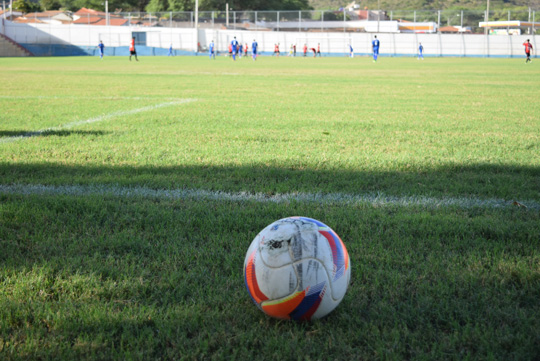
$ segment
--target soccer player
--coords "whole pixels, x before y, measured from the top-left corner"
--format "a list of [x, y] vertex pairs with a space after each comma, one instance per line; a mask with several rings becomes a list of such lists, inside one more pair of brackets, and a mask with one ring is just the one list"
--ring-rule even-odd
[[132, 37], [132, 39], [131, 44], [129, 49], [130, 53], [129, 60], [131, 61], [132, 56], [134, 55], [137, 62], [138, 60], [137, 55], [135, 47], [135, 37]]
[[238, 51], [238, 55], [241, 60], [243, 53], [243, 48], [242, 44], [239, 43], [237, 46]]
[[420, 43], [419, 42], [418, 55], [418, 60], [422, 59], [423, 60], [424, 60], [423, 53], [424, 48], [422, 44]]
[[373, 58], [373, 62], [376, 62], [379, 54], [379, 51], [380, 43], [376, 36], [374, 36], [374, 40], [372, 42]]
[[320, 43], [318, 43], [317, 50], [317, 54], [320, 58], [321, 56], [320, 47]]
[[257, 59], [257, 52], [258, 44], [254, 38], [252, 45], [252, 57], [254, 61]]
[[233, 37], [235, 38], [231, 41], [231, 45], [232, 57], [235, 62], [236, 59], [236, 54], [238, 50], [238, 40], [237, 42], [236, 37]]
[[105, 47], [102, 41], [100, 41], [100, 42], [97, 47], [98, 47], [100, 56], [101, 61], [102, 60], [104, 55], [104, 47]]
[[170, 45], [168, 55], [169, 56], [173, 56], [173, 47], [171, 43]]
[[350, 58], [353, 58], [354, 56], [354, 52], [351, 44], [348, 44], [350, 52]]
[[247, 58], [248, 52], [248, 45], [249, 44], [245, 43], [244, 48], [244, 52], [245, 58]]
[[533, 49], [532, 43], [531, 45], [529, 38], [527, 40], [524, 44], [523, 42], [523, 46], [525, 46], [525, 53], [527, 57], [526, 59], [526, 63], [532, 62], [531, 57], [530, 59], [531, 53], [531, 52]]
[[273, 55], [276, 55], [278, 58], [280, 54], [279, 47], [279, 43], [277, 44], [275, 44], [274, 53]]
[[214, 59], [215, 61], [215, 51], [214, 47], [215, 49], [214, 41], [212, 40], [209, 45], [209, 57], [210, 59]]
[[304, 55], [302, 56], [306, 57], [308, 48], [306, 43], [305, 45], [304, 43], [303, 51]]
[[317, 51], [315, 48], [310, 48], [310, 49], [313, 53], [313, 57], [316, 57]]
[[296, 44], [293, 44], [293, 57], [296, 57]]

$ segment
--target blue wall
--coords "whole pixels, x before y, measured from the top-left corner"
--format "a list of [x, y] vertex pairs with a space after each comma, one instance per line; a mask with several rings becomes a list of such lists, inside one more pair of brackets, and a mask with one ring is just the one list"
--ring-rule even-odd
[[[80, 46], [61, 44], [37, 44], [21, 43], [22, 46], [31, 52], [34, 56], [98, 56], [99, 52], [96, 47]], [[154, 47], [142, 46], [136, 46], [137, 55], [144, 56], [167, 56], [169, 51], [166, 49]], [[129, 47], [126, 46], [122, 47], [105, 47], [105, 56], [130, 56]], [[196, 55], [194, 51], [173, 50], [173, 55], [177, 56], [184, 55]]]

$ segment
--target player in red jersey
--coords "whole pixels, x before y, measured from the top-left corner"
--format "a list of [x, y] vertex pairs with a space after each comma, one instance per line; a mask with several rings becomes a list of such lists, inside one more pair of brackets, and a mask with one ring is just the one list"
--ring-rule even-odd
[[274, 55], [278, 57], [279, 57], [280, 53], [279, 47], [279, 43], [277, 44], [275, 44], [274, 52], [273, 56]]
[[132, 37], [132, 39], [131, 44], [129, 49], [130, 53], [129, 60], [131, 61], [132, 56], [134, 55], [137, 62], [138, 60], [137, 55], [135, 47], [135, 37]]
[[526, 59], [526, 63], [530, 62], [532, 61], [530, 57], [531, 56], [531, 52], [533, 49], [532, 43], [531, 45], [529, 38], [528, 40], [524, 43], [523, 42], [523, 46], [525, 46], [525, 52], [527, 57]]

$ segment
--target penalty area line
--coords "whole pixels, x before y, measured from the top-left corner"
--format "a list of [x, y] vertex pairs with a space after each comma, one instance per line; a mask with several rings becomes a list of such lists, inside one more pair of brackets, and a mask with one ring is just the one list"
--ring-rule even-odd
[[271, 203], [284, 203], [291, 202], [346, 205], [365, 204], [370, 204], [374, 206], [387, 207], [393, 206], [404, 207], [417, 206], [427, 208], [454, 208], [469, 209], [473, 208], [492, 209], [507, 209], [519, 207], [528, 210], [540, 210], [540, 203], [533, 201], [522, 201], [498, 199], [494, 198], [486, 199], [471, 197], [447, 197], [405, 196], [390, 196], [382, 193], [370, 194], [357, 194], [335, 193], [324, 194], [316, 193], [289, 193], [275, 194], [270, 196], [262, 193], [212, 191], [197, 189], [154, 189], [146, 187], [124, 187], [116, 185], [46, 185], [16, 184], [6, 185], [0, 184], [0, 194], [28, 195], [67, 196], [104, 196], [126, 198], [138, 198], [180, 200], [200, 200], [246, 202]]
[[0, 138], [0, 144], [18, 141], [45, 134], [49, 132], [73, 128], [77, 126], [99, 122], [111, 119], [113, 118], [145, 112], [161, 108], [183, 104], [196, 101], [197, 99], [186, 98], [174, 101], [166, 102], [140, 108], [128, 110], [124, 110], [115, 112], [84, 120], [75, 121], [58, 126], [31, 132], [28, 132], [21, 135]]

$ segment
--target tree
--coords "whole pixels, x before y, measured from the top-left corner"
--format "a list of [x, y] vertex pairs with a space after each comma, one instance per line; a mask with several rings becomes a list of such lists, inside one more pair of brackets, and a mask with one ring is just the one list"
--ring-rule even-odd
[[151, 0], [145, 8], [145, 11], [148, 12], [154, 13], [159, 12], [169, 11], [169, 1], [167, 0]]
[[62, 6], [62, 5], [59, 0], [40, 0], [40, 3], [41, 7], [44, 11], [53, 10], [59, 10]]
[[27, 13], [40, 10], [40, 5], [29, 0], [15, 0], [12, 5], [12, 9], [20, 11], [24, 13]]

